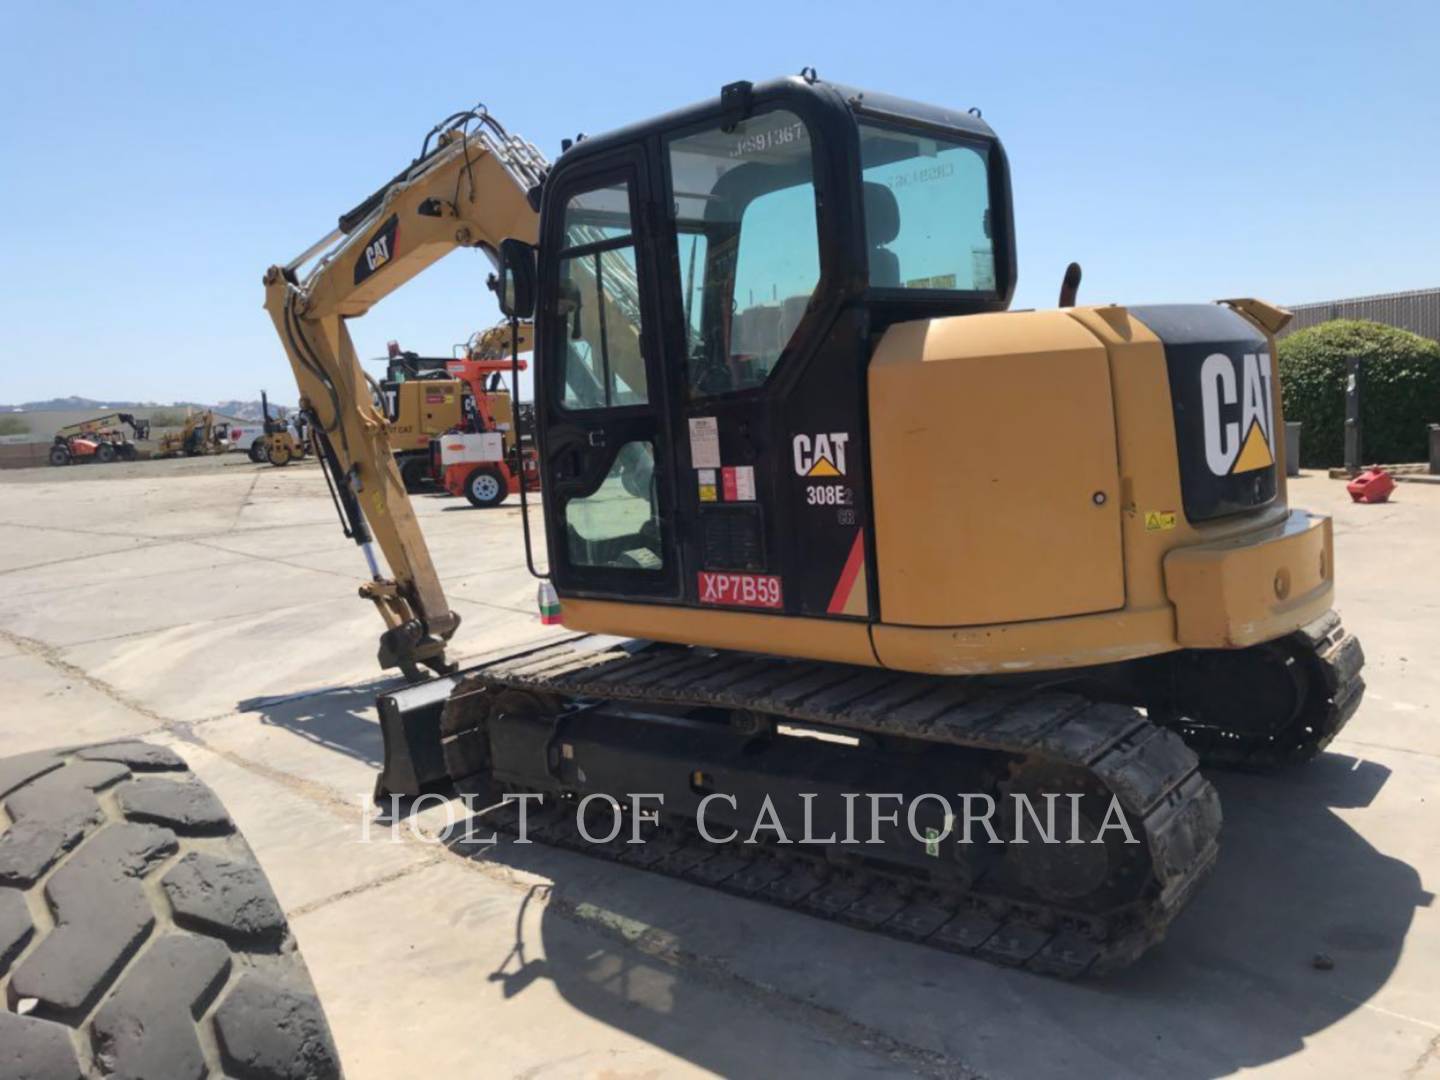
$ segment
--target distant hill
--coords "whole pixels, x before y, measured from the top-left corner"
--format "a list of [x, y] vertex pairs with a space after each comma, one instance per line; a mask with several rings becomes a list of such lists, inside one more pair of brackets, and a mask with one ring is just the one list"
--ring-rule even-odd
[[[0, 405], [0, 413], [52, 413], [83, 414], [122, 411], [191, 408], [201, 410], [211, 409], [229, 418], [251, 421], [263, 419], [260, 400], [229, 400], [212, 404], [184, 401], [169, 403], [120, 400], [100, 400], [77, 396], [71, 396], [11, 405]], [[272, 403], [287, 408], [282, 401]]]
[[[189, 402], [177, 402], [173, 404], [139, 403], [128, 401], [104, 401], [77, 396], [13, 405], [0, 405], [0, 438], [7, 442], [48, 442], [58, 429], [113, 412], [128, 412], [152, 422], [152, 437], [183, 424], [187, 410], [203, 411], [212, 410], [223, 423], [258, 423], [262, 416], [260, 401], [231, 400], [212, 405]], [[283, 405], [271, 401], [272, 414], [281, 416]]]
[[214, 410], [227, 416], [248, 421], [259, 421], [263, 419], [261, 402], [257, 400], [248, 401], [230, 400], [217, 403], [213, 406]]
[[56, 398], [13, 405], [0, 405], [0, 412], [24, 412], [85, 411], [96, 409], [103, 411], [110, 411], [116, 409], [130, 409], [143, 406], [155, 406], [160, 403], [153, 402], [117, 401], [101, 401], [84, 397], [71, 396], [63, 398]]

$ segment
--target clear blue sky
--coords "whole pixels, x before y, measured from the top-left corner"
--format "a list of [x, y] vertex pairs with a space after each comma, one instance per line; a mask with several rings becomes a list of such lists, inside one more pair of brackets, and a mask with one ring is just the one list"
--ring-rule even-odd
[[[1084, 263], [1083, 301], [1141, 302], [1255, 294], [1287, 303], [1440, 284], [1440, 3], [1290, 3], [991, 3], [643, 4], [116, 3], [7, 4], [0, 176], [6, 235], [0, 246], [0, 309], [6, 341], [0, 402], [62, 395], [200, 401], [294, 392], [287, 364], [261, 306], [263, 269], [295, 255], [411, 157], [434, 120], [478, 100], [553, 157], [563, 135], [594, 133], [716, 94], [723, 83], [818, 68], [821, 76], [936, 103], [981, 109], [1006, 143], [1014, 176], [1020, 263], [1018, 306], [1051, 306], [1066, 262]], [[458, 252], [351, 326], [363, 356], [382, 355], [387, 339], [439, 353], [496, 317], [478, 253]]]

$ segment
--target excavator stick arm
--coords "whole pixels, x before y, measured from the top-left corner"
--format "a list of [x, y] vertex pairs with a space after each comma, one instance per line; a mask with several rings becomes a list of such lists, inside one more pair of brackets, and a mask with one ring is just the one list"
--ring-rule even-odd
[[[533, 146], [511, 135], [481, 108], [449, 117], [435, 145], [390, 182], [340, 219], [340, 227], [284, 266], [272, 266], [265, 275], [265, 304], [295, 374], [301, 403], [346, 530], [365, 553], [370, 576], [359, 592], [375, 604], [386, 626], [378, 652], [382, 667], [399, 667], [408, 677], [419, 678], [421, 664], [441, 672], [448, 669], [443, 650], [461, 621], [449, 605], [395, 462], [375, 385], [362, 368], [346, 325], [456, 248], [479, 248], [493, 256], [506, 236], [535, 240], [539, 220], [527, 193], [542, 181], [548, 164]], [[376, 546], [389, 568], [388, 578], [376, 558]]]

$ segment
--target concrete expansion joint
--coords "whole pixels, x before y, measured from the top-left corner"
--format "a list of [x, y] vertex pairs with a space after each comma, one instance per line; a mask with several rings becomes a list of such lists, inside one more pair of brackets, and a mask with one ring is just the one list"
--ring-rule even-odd
[[[41, 569], [45, 569], [78, 562], [92, 562], [96, 556], [92, 553], [87, 553], [82, 555], [72, 556], [36, 563], [32, 563], [0, 570], [0, 576], [15, 574], [21, 574]], [[128, 553], [163, 545], [163, 541], [149, 541], [136, 544], [129, 548], [123, 550]]]
[[[356, 575], [352, 572], [332, 570], [292, 562], [278, 556], [242, 551], [206, 541], [216, 537], [184, 537], [177, 541], [212, 551], [219, 552], [262, 563], [285, 566], [289, 568], [338, 578], [353, 579]], [[298, 604], [272, 610], [288, 610], [301, 607], [311, 607], [313, 604]], [[234, 534], [221, 534], [221, 538]]]
[[171, 721], [142, 703], [130, 697], [110, 684], [92, 675], [61, 657], [58, 649], [45, 643], [0, 628], [0, 639], [25, 654], [34, 657], [67, 678], [82, 683], [108, 699], [137, 714], [153, 721], [160, 727], [168, 727]]
[[1430, 1040], [1425, 1049], [1403, 1075], [1407, 1080], [1420, 1077], [1428, 1064], [1440, 1056], [1440, 1033]]
[[438, 853], [431, 856], [352, 887], [305, 904], [300, 905], [288, 912], [287, 916], [292, 923], [300, 918], [344, 900], [383, 887], [427, 869], [442, 862], [444, 856]]
[[243, 513], [244, 509], [249, 503], [250, 498], [254, 491], [262, 474], [257, 471], [252, 477], [244, 493], [239, 500], [232, 522], [232, 528], [238, 525]]
[[166, 731], [182, 743], [193, 745], [226, 761], [273, 783], [338, 817], [353, 823], [356, 817], [356, 804], [324, 784], [303, 779], [208, 742], [193, 730], [197, 724], [190, 722], [171, 722], [166, 725]]
[[34, 531], [53, 532], [84, 536], [94, 536], [110, 539], [120, 538], [161, 542], [166, 542], [172, 538], [143, 533], [125, 532], [114, 530], [86, 529], [62, 526], [40, 525], [24, 522], [0, 521], [0, 527], [26, 529]]
[[1440, 753], [1433, 752], [1426, 749], [1360, 740], [1353, 738], [1344, 738], [1336, 742], [1334, 749], [1343, 749], [1352, 747], [1411, 755], [1428, 758], [1440, 758]]

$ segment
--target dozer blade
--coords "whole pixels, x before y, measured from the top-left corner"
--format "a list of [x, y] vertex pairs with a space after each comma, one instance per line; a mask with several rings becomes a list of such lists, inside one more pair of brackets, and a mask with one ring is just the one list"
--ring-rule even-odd
[[446, 789], [453, 779], [446, 768], [441, 742], [441, 719], [447, 705], [461, 682], [492, 667], [517, 664], [527, 658], [570, 646], [572, 642], [597, 640], [591, 635], [578, 635], [559, 642], [525, 649], [502, 650], [459, 672], [405, 686], [377, 696], [377, 707], [383, 742], [383, 762], [375, 787], [377, 802], [391, 795], [412, 796]]

